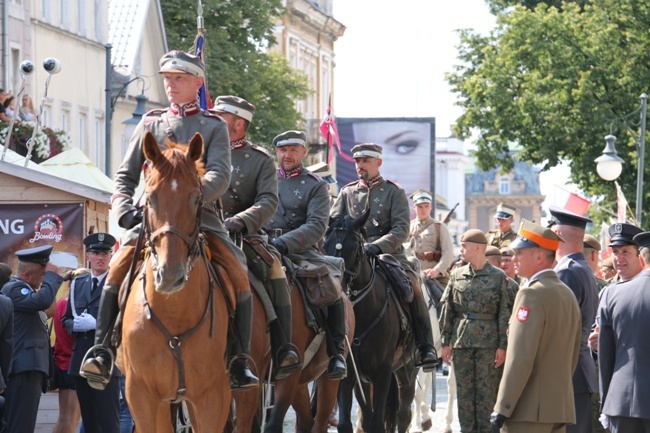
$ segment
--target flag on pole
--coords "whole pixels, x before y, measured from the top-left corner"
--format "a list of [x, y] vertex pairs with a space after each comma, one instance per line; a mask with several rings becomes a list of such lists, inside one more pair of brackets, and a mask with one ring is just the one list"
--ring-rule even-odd
[[[201, 0], [199, 0], [197, 10], [197, 33], [192, 50], [196, 56], [200, 58], [205, 67], [206, 61], [204, 50], [205, 36], [204, 38], [203, 9]], [[213, 108], [213, 102], [207, 87], [207, 69], [206, 72], [206, 76], [202, 85], [198, 92], [199, 104], [203, 110]]]
[[333, 157], [333, 143], [336, 142], [339, 154], [347, 161], [354, 161], [354, 159], [347, 155], [342, 150], [338, 131], [332, 112], [331, 100], [330, 105], [327, 107], [326, 114], [321, 123], [319, 128], [321, 133], [327, 141], [327, 163], [330, 164]]
[[616, 188], [617, 192], [617, 222], [622, 223], [626, 222], [626, 210], [628, 205], [627, 201], [619, 184], [615, 181]]
[[564, 208], [576, 214], [581, 216], [585, 216], [590, 205], [590, 201], [572, 192], [570, 192]]

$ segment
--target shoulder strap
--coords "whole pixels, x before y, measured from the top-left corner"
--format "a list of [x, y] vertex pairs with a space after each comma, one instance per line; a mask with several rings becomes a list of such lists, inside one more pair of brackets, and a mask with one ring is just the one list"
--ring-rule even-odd
[[281, 198], [279, 196], [278, 203], [278, 208], [280, 211], [282, 217], [287, 224], [292, 230], [296, 229], [296, 228], [293, 222], [286, 216], [286, 212], [283, 205]]
[[440, 225], [441, 223], [433, 221], [434, 224], [436, 229], [437, 235], [437, 240], [436, 251], [441, 251], [440, 238]]

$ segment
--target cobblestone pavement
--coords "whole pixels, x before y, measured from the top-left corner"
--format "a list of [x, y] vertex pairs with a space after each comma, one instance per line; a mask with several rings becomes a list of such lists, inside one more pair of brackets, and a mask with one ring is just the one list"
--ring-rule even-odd
[[[58, 415], [58, 393], [49, 393], [44, 395], [41, 400], [35, 433], [51, 433]], [[446, 378], [441, 373], [437, 373], [436, 380], [437, 394], [436, 392], [437, 400], [436, 410], [432, 416], [432, 426], [425, 432], [439, 433], [445, 428], [446, 424], [444, 419], [447, 413], [448, 401], [446, 382]], [[295, 421], [295, 415], [291, 409], [287, 414], [285, 421], [285, 432], [292, 432]], [[454, 406], [454, 422], [452, 425], [452, 432], [459, 432], [460, 430], [457, 420], [457, 411], [455, 403]], [[356, 422], [356, 411], [357, 407], [355, 402], [353, 409], [353, 418]], [[412, 427], [409, 431], [413, 433], [423, 431], [418, 429]], [[331, 427], [328, 432], [336, 433], [336, 428]]]

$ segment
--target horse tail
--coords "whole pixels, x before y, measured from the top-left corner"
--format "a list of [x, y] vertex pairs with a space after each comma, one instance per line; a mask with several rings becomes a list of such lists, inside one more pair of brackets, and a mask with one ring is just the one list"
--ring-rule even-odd
[[397, 427], [397, 414], [399, 407], [399, 388], [395, 374], [391, 374], [391, 378], [389, 390], [387, 397], [386, 408], [384, 414], [384, 424], [386, 432], [394, 432]]

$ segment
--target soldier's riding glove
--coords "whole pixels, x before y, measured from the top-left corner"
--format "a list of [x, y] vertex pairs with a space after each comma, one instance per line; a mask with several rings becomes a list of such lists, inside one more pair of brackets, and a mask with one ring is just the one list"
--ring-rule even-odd
[[73, 323], [73, 332], [85, 332], [96, 329], [96, 319], [91, 315], [85, 312], [80, 315], [75, 317]]
[[284, 256], [288, 253], [288, 249], [285, 243], [281, 239], [277, 238], [272, 238], [271, 243], [277, 250], [280, 254]]
[[241, 218], [237, 217], [231, 217], [224, 220], [224, 224], [228, 232], [233, 233], [245, 233], [246, 229], [245, 223]]
[[371, 243], [366, 243], [364, 246], [365, 252], [367, 255], [373, 257], [382, 254], [382, 250], [381, 249], [378, 245]]
[[142, 222], [142, 210], [134, 207], [130, 210], [121, 217], [118, 222], [119, 226], [127, 230], [132, 228], [136, 226]]
[[490, 417], [490, 421], [492, 428], [493, 433], [499, 433], [501, 428], [503, 425], [506, 418], [505, 416], [497, 412], [493, 412]]

